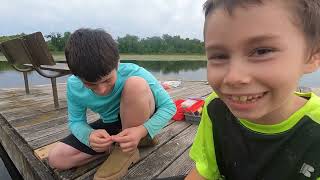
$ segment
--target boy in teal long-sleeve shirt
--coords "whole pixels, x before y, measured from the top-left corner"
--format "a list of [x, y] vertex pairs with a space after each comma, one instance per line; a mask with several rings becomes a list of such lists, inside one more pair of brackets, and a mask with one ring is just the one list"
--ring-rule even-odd
[[[67, 79], [67, 96], [69, 128], [72, 134], [64, 139], [49, 153], [49, 164], [53, 167], [60, 169], [68, 169], [73, 167], [82, 165], [99, 157], [99, 154], [112, 151], [110, 159], [116, 158], [119, 171], [126, 171], [131, 162], [136, 161], [138, 157], [138, 152], [137, 147], [141, 139], [152, 139], [165, 125], [172, 117], [175, 113], [176, 107], [168, 94], [158, 82], [152, 74], [143, 68], [134, 64], [126, 63], [119, 63], [119, 54], [116, 44], [110, 35], [102, 30], [80, 29], [72, 34], [66, 46], [65, 53], [68, 65], [73, 75]], [[86, 115], [87, 109], [100, 114], [100, 120], [88, 125]], [[107, 177], [109, 174], [98, 170], [96, 179]], [[109, 167], [107, 160], [103, 166]], [[114, 143], [120, 144], [113, 149]]]

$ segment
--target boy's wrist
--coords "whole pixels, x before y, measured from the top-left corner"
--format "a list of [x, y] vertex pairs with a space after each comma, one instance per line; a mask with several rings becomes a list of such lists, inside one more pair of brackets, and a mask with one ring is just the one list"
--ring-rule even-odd
[[140, 138], [142, 138], [148, 135], [148, 131], [147, 130], [144, 126], [145, 125], [142, 125], [138, 126], [139, 130]]
[[89, 134], [88, 137], [88, 145], [91, 149], [92, 147], [90, 142], [92, 142], [90, 140], [91, 136], [94, 131], [93, 129]]

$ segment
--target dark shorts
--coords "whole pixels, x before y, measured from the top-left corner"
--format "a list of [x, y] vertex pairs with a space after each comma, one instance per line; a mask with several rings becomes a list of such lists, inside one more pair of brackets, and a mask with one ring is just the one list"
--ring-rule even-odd
[[[79, 141], [73, 134], [71, 134], [65, 138], [61, 140], [61, 142], [71, 146], [80, 151], [91, 155], [103, 154], [105, 152], [97, 152], [92, 149]], [[104, 129], [111, 135], [115, 135], [122, 131], [121, 130], [122, 126], [121, 127], [121, 122], [120, 120], [112, 123], [103, 123], [101, 119], [89, 124], [93, 129]]]

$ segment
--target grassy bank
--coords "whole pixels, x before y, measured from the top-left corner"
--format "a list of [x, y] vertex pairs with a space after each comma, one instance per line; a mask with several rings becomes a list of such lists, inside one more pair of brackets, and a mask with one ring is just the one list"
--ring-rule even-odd
[[[160, 54], [152, 55], [143, 55], [125, 54], [121, 54], [120, 57], [121, 60], [132, 60], [147, 61], [151, 61], [155, 60], [159, 61], [163, 60], [164, 61], [171, 61], [190, 60], [194, 60], [205, 61], [206, 59], [205, 55], [186, 55], [184, 54], [168, 55], [163, 54], [159, 55]], [[54, 58], [55, 60], [64, 61], [65, 59], [64, 54], [62, 53], [53, 53]], [[0, 55], [0, 61], [6, 61], [5, 57], [1, 54]]]

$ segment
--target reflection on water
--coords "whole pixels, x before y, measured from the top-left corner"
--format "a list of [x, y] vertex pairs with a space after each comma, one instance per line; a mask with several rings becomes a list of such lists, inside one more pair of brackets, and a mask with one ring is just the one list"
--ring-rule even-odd
[[[161, 80], [206, 80], [206, 61], [141, 61], [128, 60], [120, 62], [128, 62], [137, 64], [145, 68], [151, 72], [154, 76]], [[0, 62], [0, 88], [24, 87], [24, 85], [22, 73], [20, 73], [11, 68], [11, 66], [6, 62]], [[301, 79], [300, 84], [301, 86], [314, 87], [320, 87], [320, 71], [316, 72], [308, 75], [306, 75]], [[35, 72], [29, 72], [28, 75], [30, 85], [50, 84], [50, 80], [41, 76]], [[57, 82], [66, 82], [67, 76], [57, 78]]]
[[0, 159], [0, 179], [3, 180], [11, 180], [11, 178], [7, 170], [6, 169], [4, 164], [1, 158]]
[[[151, 72], [154, 76], [161, 80], [178, 80], [176, 79], [185, 80], [206, 80], [206, 61], [130, 61], [126, 60], [120, 62], [129, 63], [134, 63], [139, 65], [145, 68]], [[0, 62], [0, 88], [24, 87], [23, 77], [22, 73], [16, 71], [6, 62]], [[28, 72], [28, 76], [29, 84], [31, 85], [50, 84], [50, 80], [41, 76], [34, 71], [32, 72]], [[57, 82], [66, 82], [67, 76], [57, 78]]]
[[196, 71], [200, 69], [205, 69], [206, 67], [206, 61], [137, 61], [131, 60], [133, 61], [128, 60], [124, 61], [120, 61], [123, 62], [133, 63], [143, 67], [152, 72], [160, 72], [160, 71], [165, 74], [172, 73], [176, 73], [190, 71]]
[[12, 69], [12, 68], [7, 62], [1, 61], [0, 62], [0, 73], [4, 71], [8, 71]]

